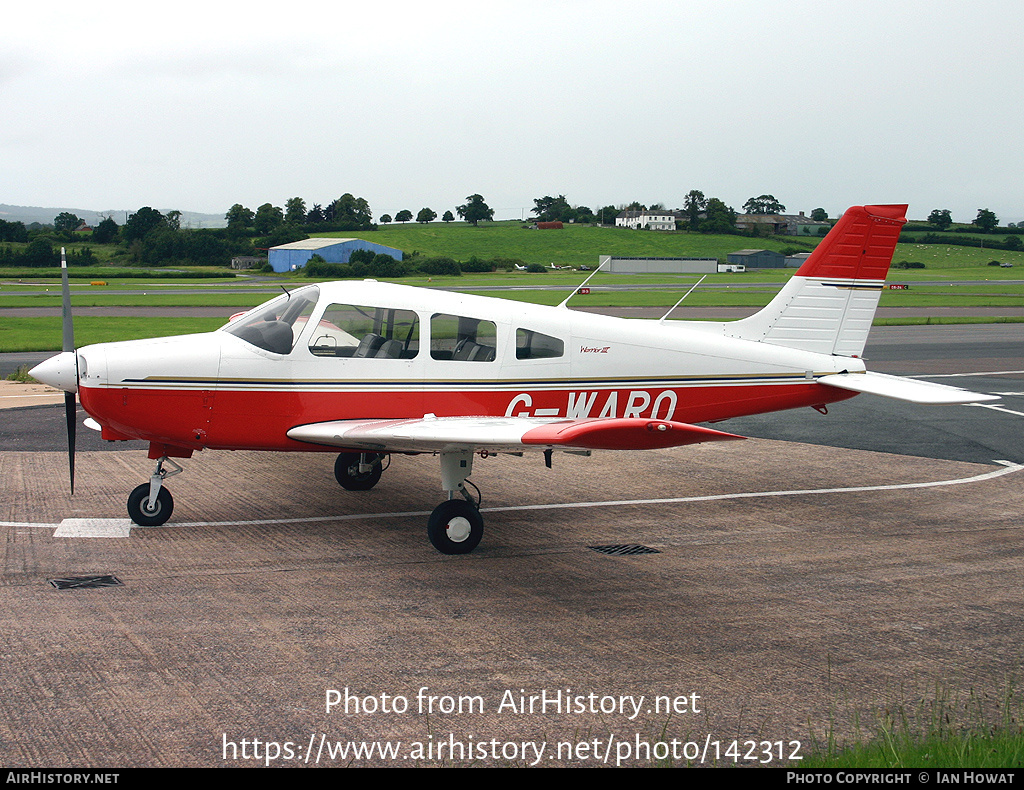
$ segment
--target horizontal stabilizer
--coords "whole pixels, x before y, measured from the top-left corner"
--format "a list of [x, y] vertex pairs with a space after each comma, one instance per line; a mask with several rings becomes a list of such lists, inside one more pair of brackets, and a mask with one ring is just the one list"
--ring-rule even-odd
[[575, 449], [614, 449], [633, 450], [663, 448], [704, 442], [740, 439], [744, 437], [694, 425], [666, 420], [635, 418], [600, 418], [584, 419], [505, 417], [438, 417], [428, 415], [420, 419], [400, 420], [367, 420], [335, 421], [299, 426], [288, 431], [289, 438], [309, 443], [380, 452], [437, 452], [461, 449], [483, 449], [509, 452], [556, 447]]
[[963, 404], [994, 400], [998, 400], [999, 396], [976, 393], [959, 388], [929, 382], [872, 372], [854, 374], [844, 373], [823, 376], [817, 379], [818, 383], [856, 392], [878, 395], [921, 404]]

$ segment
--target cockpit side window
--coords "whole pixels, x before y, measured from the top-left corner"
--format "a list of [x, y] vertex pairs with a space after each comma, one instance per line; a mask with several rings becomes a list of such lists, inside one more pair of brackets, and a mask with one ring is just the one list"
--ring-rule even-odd
[[313, 285], [281, 296], [255, 309], [248, 314], [227, 325], [224, 330], [257, 347], [278, 354], [289, 354], [318, 301], [319, 289]]
[[432, 359], [480, 362], [494, 361], [496, 357], [496, 326], [494, 322], [462, 316], [443, 314], [434, 314], [431, 319], [431, 355]]
[[355, 305], [332, 304], [325, 311], [319, 323], [309, 336], [309, 350], [314, 356], [389, 359], [410, 359], [417, 356], [419, 349], [419, 325], [417, 313], [409, 310]]

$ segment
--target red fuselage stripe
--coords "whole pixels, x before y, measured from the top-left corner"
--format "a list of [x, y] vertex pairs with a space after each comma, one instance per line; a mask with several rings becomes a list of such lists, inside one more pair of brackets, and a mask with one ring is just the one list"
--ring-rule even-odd
[[80, 387], [79, 395], [83, 407], [112, 434], [186, 448], [312, 451], [333, 449], [290, 440], [286, 431], [300, 425], [344, 419], [411, 419], [430, 413], [439, 416], [636, 417], [699, 423], [759, 413], [831, 403], [853, 397], [855, 393], [810, 382], [801, 383], [601, 389], [442, 391], [301, 392]]

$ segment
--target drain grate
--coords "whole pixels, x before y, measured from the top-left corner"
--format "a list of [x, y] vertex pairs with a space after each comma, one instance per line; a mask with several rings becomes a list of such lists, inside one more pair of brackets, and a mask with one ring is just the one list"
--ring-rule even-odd
[[60, 590], [71, 589], [87, 589], [118, 586], [123, 584], [116, 576], [109, 575], [73, 576], [54, 579], [50, 579], [49, 582], [53, 587]]
[[611, 556], [622, 556], [661, 553], [659, 550], [648, 547], [641, 544], [613, 544], [609, 545], [588, 546], [588, 548], [596, 552]]

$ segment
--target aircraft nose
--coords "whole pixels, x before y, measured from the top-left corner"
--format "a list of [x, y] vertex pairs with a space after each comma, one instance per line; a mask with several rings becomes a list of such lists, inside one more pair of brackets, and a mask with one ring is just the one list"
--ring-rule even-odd
[[66, 351], [48, 359], [28, 371], [31, 376], [45, 384], [69, 392], [78, 392], [78, 381], [76, 352]]

